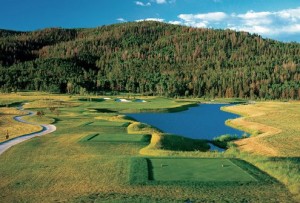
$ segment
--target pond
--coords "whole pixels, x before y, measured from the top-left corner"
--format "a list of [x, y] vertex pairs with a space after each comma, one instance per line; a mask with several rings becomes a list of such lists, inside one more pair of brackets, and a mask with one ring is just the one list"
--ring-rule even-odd
[[235, 129], [225, 125], [225, 121], [228, 119], [233, 119], [241, 116], [234, 114], [222, 111], [219, 109], [223, 106], [228, 106], [228, 104], [201, 104], [197, 106], [189, 108], [188, 110], [179, 112], [171, 113], [145, 113], [125, 114], [141, 122], [149, 124], [156, 127], [164, 132], [183, 136], [196, 139], [202, 139], [213, 140], [213, 138], [226, 134], [235, 135], [241, 137], [245, 132]]

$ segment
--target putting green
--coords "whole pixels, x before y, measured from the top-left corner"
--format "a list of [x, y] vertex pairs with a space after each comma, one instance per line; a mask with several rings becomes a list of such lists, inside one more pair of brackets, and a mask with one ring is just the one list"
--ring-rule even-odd
[[241, 168], [233, 163], [228, 159], [196, 159], [178, 158], [174, 159], [170, 158], [151, 158], [150, 160], [151, 164], [150, 169], [151, 171], [152, 169], [153, 179], [157, 181], [257, 181], [257, 180]]

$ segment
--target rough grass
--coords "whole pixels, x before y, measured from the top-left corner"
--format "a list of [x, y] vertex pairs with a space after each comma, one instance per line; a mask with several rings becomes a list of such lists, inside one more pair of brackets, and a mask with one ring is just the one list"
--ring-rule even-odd
[[31, 123], [42, 124], [52, 124], [56, 121], [53, 117], [47, 116], [40, 116], [34, 115], [32, 116], [27, 116], [23, 118], [23, 120]]
[[[126, 127], [119, 124], [108, 126], [109, 117], [123, 122], [125, 118], [117, 119], [116, 114], [103, 114], [89, 111], [87, 107], [97, 108], [100, 102], [85, 102], [79, 106], [66, 106], [61, 108], [61, 115], [56, 120], [57, 131], [48, 135], [31, 139], [10, 149], [0, 156], [0, 192], [0, 202], [183, 202], [188, 198], [195, 202], [292, 202], [290, 195], [282, 184], [270, 181], [261, 182], [227, 183], [180, 184], [172, 181], [167, 184], [160, 184], [153, 182], [146, 184], [141, 183], [137, 185], [130, 183], [134, 180], [146, 178], [144, 161], [137, 161], [132, 165], [132, 158], [140, 156], [139, 151], [145, 148], [145, 142], [104, 142], [80, 141], [88, 135], [105, 134], [127, 134]], [[161, 156], [164, 152], [171, 156], [199, 157], [204, 156], [225, 156], [217, 153], [187, 152], [165, 150], [161, 150], [159, 146], [160, 142], [160, 135], [158, 131], [152, 128], [152, 135], [151, 144], [147, 147]], [[138, 124], [136, 134], [144, 134], [150, 126], [140, 127]], [[129, 176], [130, 170], [143, 171], [134, 178]], [[151, 101], [145, 104], [151, 106]], [[94, 117], [101, 117], [100, 121]], [[38, 105], [31, 108], [39, 108]]]
[[24, 106], [24, 108], [28, 109], [37, 108], [42, 109], [46, 109], [52, 107], [58, 108], [67, 107], [72, 107], [80, 105], [78, 102], [66, 101], [62, 99], [58, 99], [58, 100], [52, 98], [49, 98], [45, 99], [41, 99], [33, 101], [29, 103], [25, 103]]
[[292, 193], [297, 201], [300, 201], [300, 168], [299, 164], [300, 150], [300, 102], [261, 102], [251, 105], [242, 105], [226, 107], [226, 110], [244, 115], [245, 117], [234, 120], [232, 120], [231, 125], [241, 127], [251, 132], [260, 131], [261, 133], [255, 136], [235, 142], [241, 152], [240, 154], [237, 149], [234, 153], [258, 167], [274, 177], [286, 185]]
[[225, 110], [246, 115], [245, 117], [239, 118], [231, 121], [232, 125], [248, 130], [251, 132], [260, 132], [260, 134], [253, 137], [236, 142], [242, 150], [270, 156], [293, 157], [300, 156], [300, 116], [300, 102], [257, 102], [259, 103], [248, 105], [241, 105], [226, 107]]
[[21, 115], [25, 115], [25, 113], [14, 108], [10, 108], [2, 107], [4, 108], [0, 108], [0, 142], [6, 141], [6, 135], [8, 130], [9, 135], [9, 139], [10, 139], [26, 134], [39, 131], [43, 128], [39, 127], [41, 126], [26, 124], [18, 122], [13, 119], [16, 116]]
[[55, 100], [71, 100], [70, 96], [66, 95], [56, 94], [52, 94], [41, 92], [19, 92], [17, 93], [0, 93], [0, 105], [9, 105], [17, 103], [22, 103], [30, 101], [45, 100], [50, 100], [48, 99]]

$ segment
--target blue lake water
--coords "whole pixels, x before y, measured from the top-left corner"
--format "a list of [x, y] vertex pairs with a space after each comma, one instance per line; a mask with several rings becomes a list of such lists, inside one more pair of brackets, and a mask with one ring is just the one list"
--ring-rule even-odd
[[228, 134], [233, 135], [242, 136], [245, 132], [229, 127], [225, 125], [225, 120], [230, 119], [239, 118], [239, 115], [234, 114], [222, 111], [219, 109], [223, 106], [227, 106], [224, 104], [201, 104], [196, 107], [192, 107], [185, 111], [178, 112], [172, 113], [145, 113], [125, 114], [141, 122], [149, 124], [158, 128], [164, 132], [179, 135], [186, 137], [197, 139], [206, 139], [210, 140], [221, 135]]

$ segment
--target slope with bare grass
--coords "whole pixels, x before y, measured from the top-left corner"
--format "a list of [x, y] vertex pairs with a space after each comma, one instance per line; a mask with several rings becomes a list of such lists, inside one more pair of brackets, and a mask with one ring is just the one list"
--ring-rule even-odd
[[300, 101], [295, 102], [259, 102], [255, 104], [247, 105], [242, 105], [226, 107], [224, 110], [240, 114], [244, 116], [244, 117], [228, 121], [227, 124], [247, 131], [252, 133], [252, 137], [234, 142], [237, 144], [238, 150], [230, 149], [227, 154], [229, 154], [234, 150], [233, 154], [251, 163], [272, 176], [281, 182], [285, 184], [293, 195], [294, 199], [298, 202], [300, 201], [300, 164], [299, 166], [300, 158]]
[[227, 122], [229, 125], [241, 128], [255, 135], [249, 138], [241, 140], [235, 142], [241, 150], [247, 151], [269, 156], [291, 157], [300, 156], [300, 102], [257, 102], [259, 103], [248, 105], [239, 105], [227, 107], [224, 110], [244, 115], [245, 117], [240, 118]]

